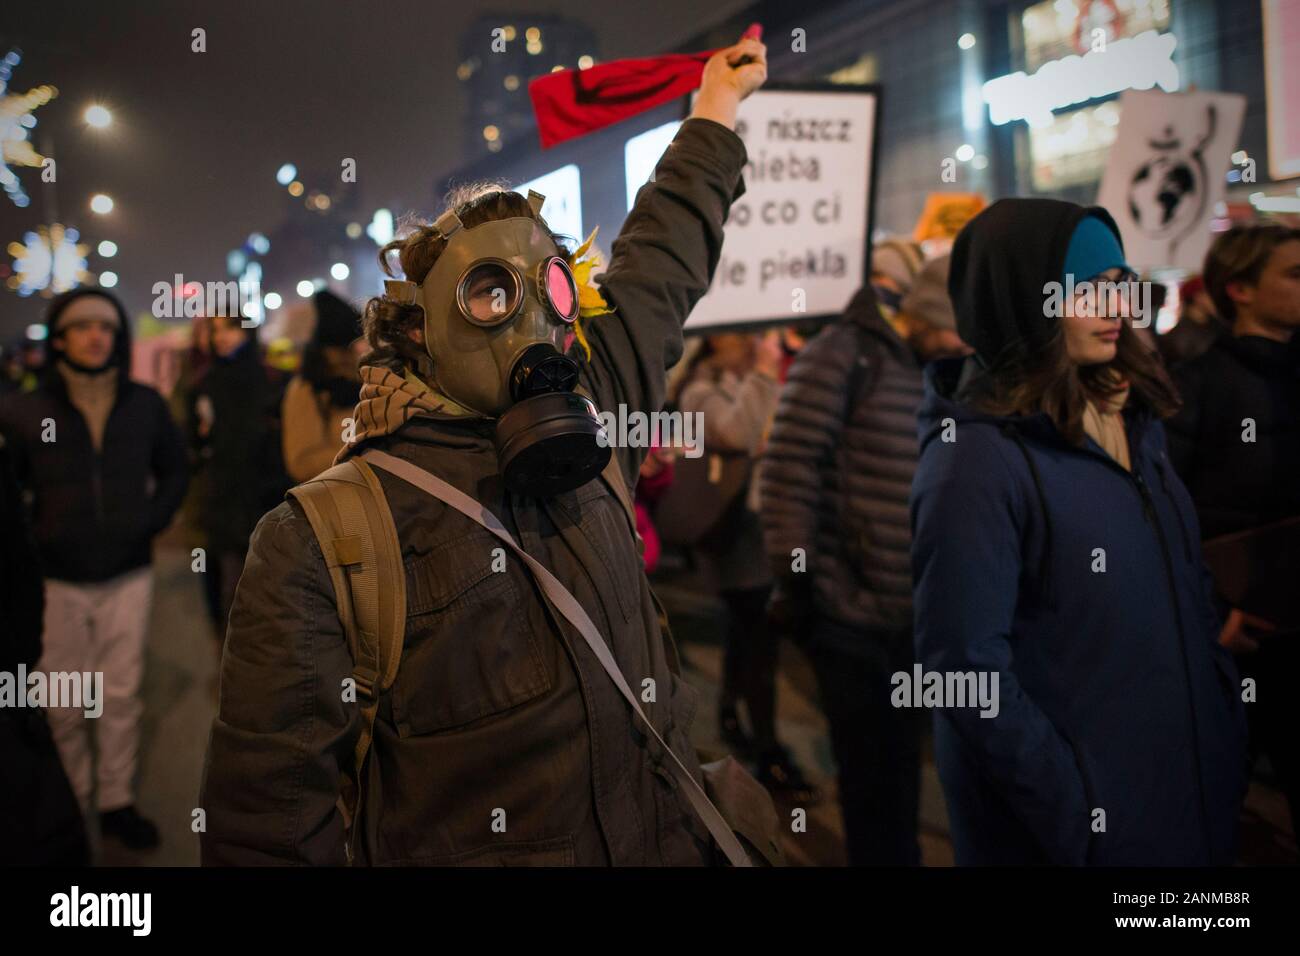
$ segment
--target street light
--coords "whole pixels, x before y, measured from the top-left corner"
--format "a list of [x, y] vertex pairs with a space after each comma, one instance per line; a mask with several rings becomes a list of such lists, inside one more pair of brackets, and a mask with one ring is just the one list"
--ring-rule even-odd
[[118, 250], [117, 244], [110, 240], [103, 240], [98, 244], [97, 251], [101, 257], [108, 258], [115, 256]]
[[104, 215], [110, 213], [114, 207], [114, 203], [111, 197], [104, 194], [96, 194], [91, 198], [90, 207], [93, 213]]
[[110, 111], [102, 105], [97, 104], [93, 104], [86, 109], [84, 115], [84, 119], [87, 124], [97, 129], [103, 129], [108, 127], [112, 122], [112, 115]]

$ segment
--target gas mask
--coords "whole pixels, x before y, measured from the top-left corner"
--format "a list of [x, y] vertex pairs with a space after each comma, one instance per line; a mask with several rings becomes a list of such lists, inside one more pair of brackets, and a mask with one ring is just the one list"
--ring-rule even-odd
[[[534, 218], [516, 217], [465, 228], [454, 211], [448, 211], [433, 224], [447, 244], [422, 284], [390, 280], [386, 284], [390, 298], [423, 307], [425, 346], [432, 360], [438, 388], [453, 400], [477, 414], [496, 419], [495, 444], [501, 473], [509, 490], [544, 498], [578, 487], [599, 475], [612, 455], [593, 402], [575, 392], [580, 368], [563, 352], [566, 335], [579, 314], [578, 291], [572, 273], [543, 224]], [[530, 190], [528, 200], [534, 211], [540, 210], [544, 197]]]

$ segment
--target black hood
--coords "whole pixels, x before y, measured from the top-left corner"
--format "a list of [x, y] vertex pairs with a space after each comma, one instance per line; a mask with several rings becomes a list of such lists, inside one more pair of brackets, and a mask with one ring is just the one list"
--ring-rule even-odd
[[1012, 198], [999, 200], [973, 218], [956, 237], [952, 251], [948, 285], [961, 338], [972, 347], [985, 367], [1032, 354], [1042, 348], [1054, 334], [1059, 319], [1044, 315], [1045, 284], [1063, 281], [1067, 248], [1078, 223], [1089, 214], [1101, 219], [1122, 240], [1113, 218], [1102, 207], [1086, 207], [1054, 199]]
[[122, 303], [112, 294], [96, 288], [78, 288], [55, 296], [47, 309], [44, 323], [46, 331], [46, 363], [44, 372], [48, 382], [61, 385], [63, 380], [55, 368], [55, 360], [62, 354], [53, 349], [54, 327], [58, 318], [70, 304], [80, 298], [91, 295], [99, 296], [109, 302], [116, 311], [119, 321], [109, 365], [119, 370], [118, 383], [119, 390], [124, 388], [130, 377], [132, 343], [129, 317]]

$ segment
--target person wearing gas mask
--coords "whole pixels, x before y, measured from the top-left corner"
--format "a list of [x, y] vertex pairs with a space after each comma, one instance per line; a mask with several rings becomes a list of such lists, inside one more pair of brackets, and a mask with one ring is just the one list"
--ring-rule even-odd
[[[695, 801], [700, 769], [688, 741], [696, 694], [677, 676], [674, 650], [656, 611], [624, 505], [648, 448], [611, 446], [597, 411], [655, 412], [665, 400], [666, 372], [682, 352], [681, 326], [712, 280], [731, 203], [743, 193], [744, 144], [733, 131], [738, 103], [765, 81], [765, 47], [747, 39], [708, 60], [697, 102], [625, 221], [598, 293], [585, 282], [591, 261], [569, 252], [540, 216], [541, 198], [494, 189], [455, 195], [444, 215], [384, 248], [381, 263], [394, 251], [405, 277], [367, 305], [362, 325], [369, 344], [352, 434], [334, 469], [360, 460], [372, 467], [396, 527], [405, 597], [400, 661], [390, 686], [374, 699], [348, 692], [355, 670], [324, 552], [298, 494], [265, 516], [255, 533], [231, 617], [222, 669], [221, 707], [212, 732], [204, 773], [202, 855], [205, 865], [328, 864], [698, 865], [712, 862], [717, 831]], [[583, 612], [603, 637], [613, 661], [605, 664], [574, 619]], [[446, 483], [442, 499], [412, 483], [412, 475]], [[581, 607], [578, 612], [548, 589], [541, 568]], [[650, 726], [636, 719], [627, 684]], [[369, 753], [350, 778], [359, 745]], [[348, 560], [331, 545], [332, 564]], [[481, 522], [502, 526], [504, 539]]]

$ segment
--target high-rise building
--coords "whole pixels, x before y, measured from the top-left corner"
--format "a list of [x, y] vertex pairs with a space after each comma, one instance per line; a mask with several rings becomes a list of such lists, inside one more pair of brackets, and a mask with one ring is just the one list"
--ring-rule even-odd
[[461, 37], [457, 77], [465, 92], [465, 160], [470, 160], [487, 152], [495, 152], [522, 136], [535, 136], [535, 123], [527, 90], [530, 79], [560, 69], [588, 68], [595, 62], [598, 50], [594, 33], [587, 26], [565, 18], [501, 14], [480, 16]]

